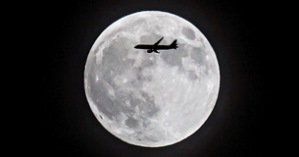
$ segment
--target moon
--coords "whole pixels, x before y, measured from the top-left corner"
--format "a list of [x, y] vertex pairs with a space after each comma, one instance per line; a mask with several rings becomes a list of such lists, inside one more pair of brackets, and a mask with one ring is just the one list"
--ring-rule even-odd
[[[102, 32], [96, 40], [90, 50], [86, 62], [84, 74], [84, 85], [86, 97], [92, 111], [97, 119], [103, 127], [116, 137], [125, 142], [134, 145], [146, 147], [160, 147], [174, 144], [188, 137], [198, 130], [208, 118], [212, 111], [217, 101], [220, 83], [220, 76], [219, 67], [216, 55], [211, 45], [205, 36], [192, 24], [186, 20], [176, 15], [170, 13], [158, 11], [143, 11], [128, 15], [120, 19], [113, 23]], [[177, 39], [179, 49], [164, 50], [159, 50], [161, 54], [150, 53], [145, 50], [133, 49], [136, 44], [153, 44], [163, 36], [164, 38], [160, 44], [165, 45], [169, 44], [175, 39]]]

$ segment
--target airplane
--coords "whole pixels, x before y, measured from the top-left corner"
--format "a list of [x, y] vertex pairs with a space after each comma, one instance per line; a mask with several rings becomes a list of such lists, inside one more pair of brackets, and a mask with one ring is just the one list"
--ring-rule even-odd
[[158, 45], [162, 40], [165, 37], [162, 37], [162, 38], [158, 40], [155, 44], [151, 45], [140, 44], [135, 46], [134, 48], [139, 49], [148, 49], [147, 52], [148, 53], [150, 53], [155, 52], [159, 54], [161, 52], [156, 51], [159, 50], [163, 50], [174, 49], [178, 48], [176, 41], [177, 42], [176, 38], [170, 45]]

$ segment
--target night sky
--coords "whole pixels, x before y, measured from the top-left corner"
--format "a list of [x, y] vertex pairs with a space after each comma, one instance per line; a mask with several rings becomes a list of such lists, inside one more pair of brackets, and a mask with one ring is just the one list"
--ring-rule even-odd
[[[38, 130], [35, 135], [38, 141], [34, 147], [38, 154], [58, 156], [92, 156], [115, 157], [236, 157], [267, 156], [268, 152], [264, 145], [271, 145], [271, 133], [266, 129], [274, 124], [267, 117], [273, 113], [264, 112], [269, 105], [265, 98], [268, 94], [265, 89], [266, 76], [268, 72], [266, 56], [270, 53], [268, 48], [269, 30], [267, 23], [269, 13], [264, 11], [265, 4], [255, 1], [244, 1], [231, 0], [227, 1], [213, 0], [196, 1], [192, 0], [113, 0], [75, 0], [71, 1], [54, 1], [41, 3], [40, 7], [34, 14], [42, 16], [37, 27], [44, 46], [39, 54], [36, 68], [40, 77], [36, 82], [41, 88], [37, 97], [40, 107], [38, 108], [40, 115], [36, 117]], [[221, 75], [219, 96], [215, 107], [209, 118], [199, 130], [186, 139], [176, 144], [160, 148], [148, 148], [131, 145], [120, 140], [104, 129], [94, 116], [85, 97], [83, 77], [85, 62], [90, 49], [96, 39], [101, 33], [106, 28], [113, 22], [126, 15], [145, 10], [154, 10], [163, 11], [175, 14], [191, 22], [206, 36], [214, 49], [219, 63]]]

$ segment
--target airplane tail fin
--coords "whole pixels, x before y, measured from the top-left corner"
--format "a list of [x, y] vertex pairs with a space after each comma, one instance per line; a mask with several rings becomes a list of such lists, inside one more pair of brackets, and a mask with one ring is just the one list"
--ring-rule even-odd
[[177, 39], [175, 39], [171, 44], [170, 46], [174, 48], [174, 49], [178, 48], [177, 43]]

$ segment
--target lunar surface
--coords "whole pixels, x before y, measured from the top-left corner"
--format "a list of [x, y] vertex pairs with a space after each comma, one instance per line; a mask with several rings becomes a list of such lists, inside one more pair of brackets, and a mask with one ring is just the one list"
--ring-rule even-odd
[[[145, 11], [128, 15], [118, 20], [105, 29], [96, 40], [91, 49], [88, 55], [85, 67], [84, 77], [85, 93], [91, 109], [97, 119], [102, 125], [108, 131], [118, 138], [130, 144], [147, 147], [159, 147], [174, 144], [188, 137], [198, 130], [204, 123], [211, 113], [215, 105], [218, 95], [220, 83], [220, 75], [218, 63], [214, 50], [204, 35], [192, 24], [186, 20], [173, 14], [157, 11]], [[160, 54], [152, 53], [147, 53], [147, 50], [133, 49], [136, 44], [153, 44], [163, 36], [164, 38], [160, 44], [165, 45], [169, 44], [175, 39], [177, 39], [179, 49], [159, 50]]]

